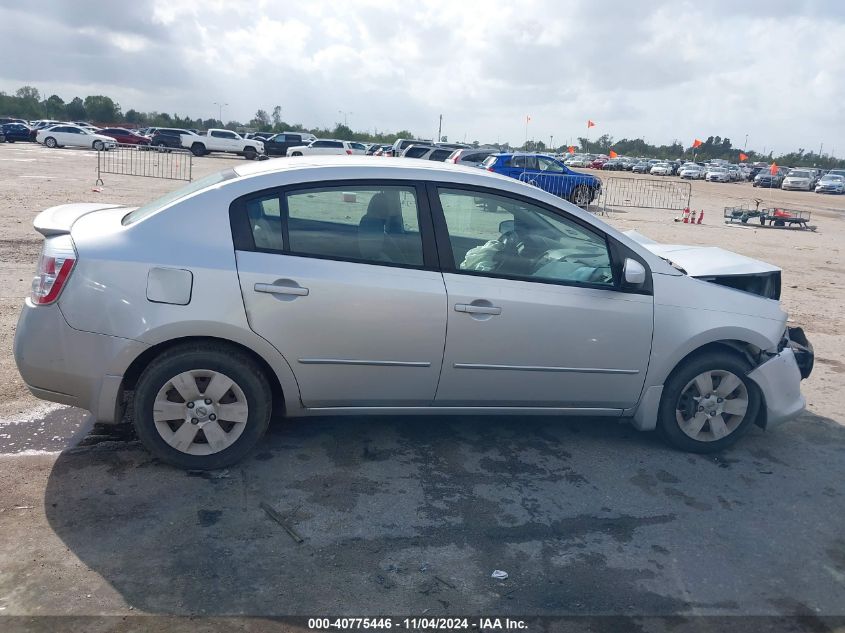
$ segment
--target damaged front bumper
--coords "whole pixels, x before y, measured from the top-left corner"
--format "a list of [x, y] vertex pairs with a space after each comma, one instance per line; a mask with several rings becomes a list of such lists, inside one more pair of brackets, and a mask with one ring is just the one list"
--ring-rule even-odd
[[805, 409], [806, 401], [800, 391], [800, 382], [811, 374], [814, 361], [813, 349], [801, 328], [789, 328], [786, 340], [782, 345], [780, 351], [748, 374], [749, 378], [755, 382], [761, 390], [764, 401], [764, 415], [760, 419], [760, 425], [766, 428], [780, 424], [797, 416]]

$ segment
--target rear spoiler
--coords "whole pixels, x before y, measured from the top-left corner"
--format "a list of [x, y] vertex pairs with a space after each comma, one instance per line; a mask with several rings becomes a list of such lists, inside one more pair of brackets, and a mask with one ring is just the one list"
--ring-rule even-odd
[[56, 206], [47, 209], [38, 214], [33, 222], [34, 229], [46, 237], [70, 233], [72, 225], [80, 218], [90, 213], [101, 210], [117, 208], [123, 206], [116, 204], [88, 203], [75, 203]]

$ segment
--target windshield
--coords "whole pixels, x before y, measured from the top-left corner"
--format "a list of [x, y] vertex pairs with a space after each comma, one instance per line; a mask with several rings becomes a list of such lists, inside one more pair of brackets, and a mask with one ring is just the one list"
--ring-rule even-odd
[[141, 220], [157, 212], [163, 208], [178, 200], [201, 190], [222, 182], [236, 177], [237, 175], [234, 169], [227, 169], [220, 172], [216, 172], [198, 180], [194, 181], [183, 187], [167, 194], [147, 204], [136, 209], [125, 216], [122, 221], [122, 225], [128, 225]]
[[810, 177], [809, 172], [805, 171], [793, 171], [788, 174], [790, 176], [788, 177], [801, 178], [808, 178]]
[[828, 174], [822, 177], [821, 180], [822, 182], [841, 183], [845, 182], [845, 177], [837, 175]]

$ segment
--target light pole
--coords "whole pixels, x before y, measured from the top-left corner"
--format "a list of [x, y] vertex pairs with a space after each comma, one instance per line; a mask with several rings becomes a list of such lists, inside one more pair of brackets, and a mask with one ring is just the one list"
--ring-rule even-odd
[[343, 115], [344, 122], [344, 126], [348, 128], [348, 116], [354, 114], [354, 112], [348, 111], [338, 110], [339, 114]]
[[746, 134], [745, 137], [745, 141], [743, 149], [743, 153], [745, 153], [747, 149], [748, 139], [748, 134]]
[[553, 135], [550, 135], [550, 140], [549, 149], [553, 151], [554, 148], [553, 143]]
[[223, 125], [222, 112], [223, 107], [230, 105], [228, 103], [224, 103], [214, 102], [214, 105], [218, 106], [219, 110], [219, 115], [218, 120], [220, 121], [221, 125]]

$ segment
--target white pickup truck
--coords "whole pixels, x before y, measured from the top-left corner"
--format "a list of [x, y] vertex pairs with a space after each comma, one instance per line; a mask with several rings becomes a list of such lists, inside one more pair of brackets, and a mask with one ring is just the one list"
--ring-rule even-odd
[[253, 160], [264, 154], [264, 143], [258, 140], [245, 139], [233, 131], [222, 129], [210, 129], [203, 134], [184, 134], [180, 135], [182, 146], [190, 150], [196, 156], [202, 156], [210, 152], [223, 152], [241, 155], [248, 159]]

